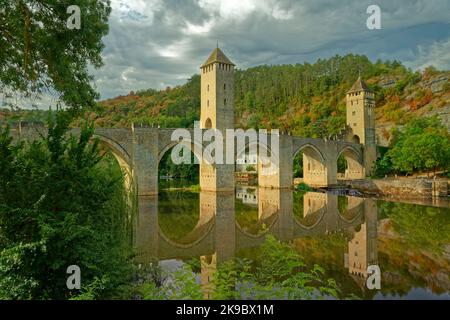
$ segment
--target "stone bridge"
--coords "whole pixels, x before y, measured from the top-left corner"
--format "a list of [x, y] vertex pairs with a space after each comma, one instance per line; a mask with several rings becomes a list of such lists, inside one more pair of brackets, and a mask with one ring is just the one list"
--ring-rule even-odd
[[[225, 130], [234, 128], [235, 123], [234, 100], [234, 64], [217, 46], [201, 67], [199, 130], [191, 129], [185, 131], [188, 137], [176, 137], [172, 142], [172, 135], [175, 129], [166, 129], [142, 127], [120, 128], [115, 129], [101, 128], [96, 129], [95, 135], [106, 148], [112, 151], [139, 196], [154, 195], [158, 193], [158, 170], [159, 164], [165, 153], [177, 144], [181, 142], [196, 155], [200, 163], [200, 189], [207, 191], [225, 191], [234, 192], [235, 186], [234, 175], [236, 164], [236, 157], [225, 164], [214, 164], [205, 162], [203, 148], [211, 144], [211, 139], [204, 138], [202, 129], [216, 129], [224, 135], [222, 142], [225, 147], [227, 140]], [[279, 135], [279, 148], [272, 148], [272, 143], [264, 145], [258, 140], [258, 183], [260, 187], [275, 188], [291, 188], [293, 181], [293, 162], [296, 155], [301, 151], [303, 159], [303, 172], [304, 182], [311, 186], [326, 187], [337, 184], [337, 163], [340, 155], [344, 155], [347, 161], [346, 178], [351, 179], [363, 178], [370, 173], [376, 157], [375, 118], [374, 109], [375, 105], [374, 94], [360, 77], [346, 94], [346, 128], [341, 141], [306, 138], [287, 135]], [[47, 133], [44, 126], [24, 126], [20, 124], [11, 131], [16, 140], [31, 140]], [[223, 159], [230, 155], [236, 156], [246, 152], [247, 146], [242, 150], [234, 149], [232, 153], [223, 148]], [[278, 150], [277, 157], [271, 157], [269, 165], [263, 154], [276, 154]], [[79, 134], [79, 129], [74, 129], [70, 132], [75, 135]], [[200, 132], [202, 139], [196, 139], [195, 132]], [[214, 149], [216, 159], [220, 154], [220, 150]], [[209, 142], [193, 142], [205, 140]], [[214, 136], [214, 142], [219, 138]]]
[[[260, 161], [258, 165], [258, 183], [260, 187], [275, 188], [291, 188], [293, 181], [293, 160], [298, 153], [303, 153], [303, 164], [304, 182], [314, 187], [326, 187], [337, 184], [337, 160], [343, 154], [347, 161], [346, 177], [350, 179], [365, 178], [364, 153], [364, 146], [360, 144], [346, 141], [339, 141], [298, 137], [289, 135], [279, 135], [279, 162], [275, 170], [269, 171], [263, 168], [264, 164]], [[212, 142], [202, 142], [202, 146], [196, 146], [193, 139], [171, 140], [175, 129], [150, 128], [133, 126], [129, 128], [96, 128], [94, 137], [99, 139], [101, 145], [112, 153], [140, 196], [156, 195], [158, 191], [158, 170], [159, 164], [164, 155], [176, 145], [181, 143], [194, 153], [198, 159], [202, 159], [202, 149]], [[235, 166], [227, 164], [219, 165], [208, 165], [200, 160], [200, 186], [203, 191], [234, 191], [235, 185], [234, 176]], [[33, 124], [35, 125], [19, 125], [11, 128], [11, 133], [15, 141], [23, 140], [31, 141], [41, 136], [45, 136], [47, 132], [46, 126]], [[69, 133], [75, 136], [79, 135], [80, 129], [74, 128]], [[190, 136], [194, 138], [194, 129], [186, 129]], [[246, 150], [235, 150], [236, 155]], [[263, 151], [260, 146], [259, 152]], [[266, 147], [270, 149], [270, 145]]]

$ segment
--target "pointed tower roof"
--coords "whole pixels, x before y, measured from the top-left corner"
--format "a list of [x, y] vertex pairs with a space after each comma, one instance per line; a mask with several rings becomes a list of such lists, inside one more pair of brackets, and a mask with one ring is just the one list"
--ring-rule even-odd
[[360, 75], [358, 78], [351, 88], [347, 93], [359, 92], [360, 91], [372, 92], [372, 91], [368, 86], [361, 78]]
[[214, 63], [216, 63], [216, 62], [230, 65], [235, 66], [218, 47], [216, 47], [211, 54], [204, 64], [200, 67], [202, 68]]

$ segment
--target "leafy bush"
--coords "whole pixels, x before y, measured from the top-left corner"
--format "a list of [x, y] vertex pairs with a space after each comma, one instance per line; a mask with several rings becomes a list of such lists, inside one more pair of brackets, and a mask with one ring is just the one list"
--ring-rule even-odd
[[[28, 144], [22, 143], [13, 146], [8, 130], [0, 130], [0, 299], [64, 299], [74, 297], [90, 298], [113, 297], [116, 286], [129, 280], [130, 268], [129, 257], [131, 250], [131, 235], [132, 215], [128, 204], [128, 195], [124, 190], [122, 174], [111, 166], [103, 163], [98, 151], [98, 141], [91, 142], [93, 127], [84, 126], [78, 139], [67, 136], [69, 119], [65, 113], [58, 113], [56, 122], [49, 120], [48, 136]], [[80, 266], [82, 279], [82, 292], [70, 291], [66, 288], [67, 267], [74, 264]]]
[[[201, 285], [197, 283], [195, 275], [192, 271], [190, 265], [186, 264], [173, 273], [164, 277], [160, 284], [154, 281], [148, 281], [142, 284], [138, 289], [138, 291], [141, 297], [146, 300], [201, 300], [203, 296]], [[155, 267], [159, 269], [159, 266]]]
[[392, 147], [386, 155], [392, 163], [392, 167], [400, 172], [411, 173], [415, 171], [425, 171], [441, 169], [444, 170], [449, 170], [450, 162], [450, 136], [446, 128], [442, 125], [437, 117], [419, 118], [408, 123], [402, 131], [395, 131], [392, 143]]
[[391, 173], [393, 170], [391, 159], [386, 154], [389, 150], [389, 148], [385, 147], [379, 147], [378, 146], [377, 151], [380, 155], [380, 157], [376, 159], [372, 173], [372, 178], [382, 178]]

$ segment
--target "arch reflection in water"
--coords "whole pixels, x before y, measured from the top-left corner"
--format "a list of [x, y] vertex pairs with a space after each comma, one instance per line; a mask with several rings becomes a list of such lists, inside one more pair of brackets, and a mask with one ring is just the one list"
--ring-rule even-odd
[[[362, 284], [367, 276], [367, 266], [377, 263], [377, 209], [375, 200], [350, 197], [340, 198], [333, 194], [308, 192], [301, 194], [289, 190], [245, 188], [237, 189], [236, 193], [201, 192], [191, 201], [198, 201], [197, 222], [193, 228], [182, 236], [175, 239], [167, 235], [160, 226], [161, 215], [166, 213], [158, 213], [158, 197], [139, 197], [139, 218], [136, 231], [136, 248], [138, 253], [137, 260], [142, 263], [158, 260], [183, 259], [198, 258], [201, 262], [201, 281], [205, 289], [205, 296], [207, 299], [211, 288], [211, 279], [218, 265], [233, 258], [241, 249], [258, 247], [263, 244], [267, 235], [272, 233], [278, 240], [287, 241], [310, 236], [318, 236], [342, 231], [351, 234], [343, 263], [350, 273]], [[265, 227], [257, 232], [252, 232], [247, 220], [237, 218], [237, 214], [246, 215], [245, 209], [242, 213], [239, 205], [244, 204], [255, 211], [256, 204], [258, 215], [249, 220], [251, 225], [257, 223]], [[174, 203], [170, 206], [175, 220], [166, 224], [164, 228], [184, 223], [175, 219], [182, 206]]]

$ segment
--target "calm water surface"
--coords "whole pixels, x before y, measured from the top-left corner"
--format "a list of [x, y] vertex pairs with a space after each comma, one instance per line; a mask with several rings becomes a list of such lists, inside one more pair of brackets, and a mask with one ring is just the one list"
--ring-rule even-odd
[[[161, 192], [158, 197], [141, 199], [136, 243], [142, 262], [156, 257], [165, 270], [174, 270], [187, 261], [198, 260], [198, 279], [206, 288], [217, 267], [223, 262], [236, 257], [240, 258], [259, 259], [258, 251], [269, 233], [278, 239], [290, 243], [303, 258], [307, 266], [320, 265], [326, 270], [326, 276], [335, 279], [344, 296], [354, 294], [365, 299], [450, 299], [450, 210], [447, 203], [440, 207], [343, 196], [322, 193], [238, 187], [235, 194], [203, 192], [196, 193], [175, 191]], [[381, 270], [381, 290], [368, 290], [365, 285], [368, 265], [378, 265]]]

